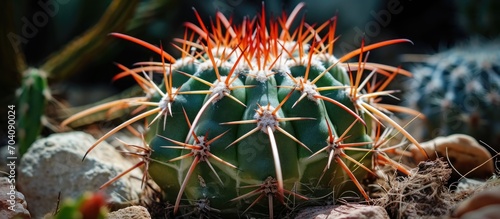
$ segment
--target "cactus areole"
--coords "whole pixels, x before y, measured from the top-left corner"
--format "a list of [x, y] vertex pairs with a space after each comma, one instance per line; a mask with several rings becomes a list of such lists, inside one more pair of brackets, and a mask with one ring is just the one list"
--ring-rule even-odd
[[[234, 24], [220, 12], [210, 24], [204, 24], [195, 10], [199, 24], [187, 23], [184, 38], [176, 39], [173, 45], [183, 55], [177, 59], [166, 53], [161, 46], [156, 46], [130, 36], [116, 33], [110, 35], [142, 45], [160, 55], [161, 61], [140, 63], [133, 69], [118, 65], [124, 71], [115, 77], [132, 76], [146, 92], [145, 97], [126, 99], [89, 110], [67, 120], [63, 125], [97, 110], [114, 109], [124, 105], [136, 108], [131, 119], [118, 126], [96, 142], [89, 151], [112, 134], [136, 122], [147, 120], [149, 126], [147, 156], [133, 168], [146, 164], [149, 175], [162, 189], [174, 215], [183, 215], [195, 212], [206, 216], [243, 215], [248, 214], [260, 217], [272, 217], [307, 200], [325, 200], [348, 196], [369, 201], [369, 197], [359, 181], [373, 172], [373, 151], [374, 127], [392, 127], [413, 143], [419, 145], [405, 130], [391, 119], [391, 111], [413, 112], [408, 109], [379, 103], [380, 96], [389, 96], [393, 91], [384, 90], [394, 77], [399, 74], [410, 76], [409, 72], [398, 68], [366, 61], [366, 52], [381, 47], [410, 40], [397, 39], [366, 45], [337, 59], [333, 54], [335, 35], [336, 17], [318, 25], [307, 25], [303, 19], [295, 30], [290, 26], [305, 6], [302, 2], [288, 15], [284, 14], [276, 19], [267, 19], [264, 9], [256, 18], [245, 18], [241, 24]], [[161, 83], [153, 81], [153, 73], [162, 76]], [[349, 63], [350, 58], [356, 58], [357, 62]]]

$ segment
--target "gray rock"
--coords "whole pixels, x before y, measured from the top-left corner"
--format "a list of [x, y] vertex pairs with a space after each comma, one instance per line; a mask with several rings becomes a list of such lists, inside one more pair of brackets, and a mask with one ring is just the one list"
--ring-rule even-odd
[[[104, 142], [100, 144], [87, 155], [86, 159], [82, 161], [84, 154], [96, 140], [91, 136], [82, 132], [73, 132], [69, 133], [54, 134], [44, 139], [37, 140], [23, 157], [19, 166], [18, 189], [25, 194], [33, 218], [39, 218], [46, 214], [55, 210], [60, 192], [62, 201], [68, 198], [76, 199], [86, 191], [97, 191], [101, 185], [134, 165], [126, 159], [110, 145]], [[136, 169], [104, 189], [109, 198], [109, 204], [117, 206], [126, 203], [132, 203], [138, 199], [141, 191], [141, 182], [142, 172]]]
[[10, 160], [6, 157], [12, 156], [8, 154], [10, 153], [9, 152], [8, 147], [7, 145], [4, 145], [0, 146], [0, 171], [7, 172], [9, 172], [10, 171], [9, 166], [7, 166]]
[[472, 193], [475, 191], [480, 189], [481, 188], [487, 188], [488, 185], [487, 185], [486, 181], [481, 181], [473, 179], [465, 178], [461, 178], [456, 185], [456, 189], [455, 192], [456, 194], [463, 193]]
[[326, 219], [389, 219], [388, 215], [384, 208], [380, 206], [375, 206], [356, 204], [349, 204], [345, 205], [323, 206], [311, 207], [301, 210], [296, 217], [298, 219], [303, 218]]
[[145, 207], [139, 206], [132, 206], [122, 209], [109, 213], [108, 218], [109, 219], [151, 219], [151, 217], [148, 211]]
[[0, 177], [0, 218], [11, 218], [28, 219], [32, 217], [27, 209], [27, 203], [24, 195], [16, 190], [15, 185], [15, 181], [9, 181], [9, 177]]

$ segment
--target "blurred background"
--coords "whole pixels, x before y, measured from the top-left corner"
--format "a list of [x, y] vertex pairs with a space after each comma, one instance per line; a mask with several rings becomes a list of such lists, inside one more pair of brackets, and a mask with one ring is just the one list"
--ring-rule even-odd
[[[308, 24], [320, 24], [338, 14], [337, 35], [341, 35], [340, 40], [336, 45], [335, 54], [340, 56], [359, 47], [362, 37], [369, 43], [398, 38], [406, 38], [412, 40], [413, 44], [394, 45], [373, 51], [370, 55], [370, 61], [386, 64], [407, 66], [412, 65], [400, 59], [402, 54], [433, 54], [475, 37], [490, 39], [496, 38], [500, 31], [500, 2], [493, 0], [437, 0], [432, 2], [412, 0], [306, 0], [306, 9], [301, 13]], [[6, 0], [1, 10], [2, 26], [2, 47], [0, 71], [1, 112], [3, 116], [6, 104], [16, 104], [15, 90], [21, 86], [22, 73], [17, 66], [34, 67], [43, 66], [52, 59], [62, 59], [65, 47], [99, 22], [109, 9], [113, 2], [109, 0], [92, 1], [78, 0]], [[232, 16], [236, 23], [246, 16], [252, 17], [261, 10], [263, 1], [268, 16], [279, 16], [283, 10], [290, 13], [300, 0], [266, 1], [240, 0], [209, 0], [205, 1], [185, 0], [181, 1], [165, 0], [127, 1], [135, 6], [116, 21], [123, 22], [118, 28], [112, 27], [109, 32], [117, 31], [131, 35], [153, 44], [163, 44], [167, 52], [176, 57], [179, 53], [168, 45], [174, 37], [182, 37], [185, 22], [198, 23], [193, 12], [194, 7], [207, 23], [216, 11], [220, 11], [228, 17]], [[134, 81], [129, 78], [112, 82], [112, 77], [120, 71], [114, 63], [120, 63], [128, 67], [136, 62], [157, 58], [156, 54], [133, 43], [103, 35], [103, 39], [87, 55], [85, 50], [63, 62], [79, 63], [68, 67], [57, 68], [69, 72], [56, 76], [48, 76], [51, 94], [66, 105], [73, 107], [92, 103], [120, 92], [133, 85]], [[92, 47], [95, 41], [89, 41], [87, 47]]]

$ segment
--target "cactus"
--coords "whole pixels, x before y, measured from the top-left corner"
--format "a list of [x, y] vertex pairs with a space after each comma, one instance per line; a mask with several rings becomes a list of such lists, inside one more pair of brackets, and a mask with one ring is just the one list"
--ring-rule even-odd
[[34, 68], [30, 68], [24, 72], [23, 80], [21, 88], [18, 91], [20, 110], [20, 114], [25, 116], [20, 116], [18, 120], [19, 136], [19, 152], [21, 156], [25, 153], [41, 132], [43, 125], [44, 115], [47, 102], [52, 98], [47, 81], [47, 76], [45, 72]]
[[500, 117], [498, 113], [500, 109], [500, 64], [500, 44], [496, 42], [482, 43], [472, 41], [471, 43], [461, 46], [430, 56], [420, 65], [414, 69], [415, 79], [410, 81], [409, 88], [412, 92], [407, 95], [408, 103], [410, 107], [419, 109], [428, 119], [424, 121], [427, 127], [421, 138], [428, 139], [443, 135], [448, 135], [458, 133], [468, 134], [487, 143], [498, 151], [500, 140]]
[[[145, 165], [150, 176], [166, 194], [166, 199], [173, 207], [172, 213], [178, 215], [193, 213], [193, 207], [205, 216], [250, 214], [256, 216], [267, 215], [272, 218], [276, 212], [305, 200], [323, 197], [344, 197], [353, 189], [362, 199], [371, 200], [359, 181], [373, 172], [372, 158], [408, 173], [406, 169], [389, 158], [381, 147], [383, 140], [377, 139], [377, 152], [373, 148], [373, 135], [383, 124], [400, 132], [411, 142], [418, 146], [418, 142], [391, 118], [391, 111], [417, 113], [410, 109], [379, 103], [379, 97], [391, 95], [394, 91], [384, 90], [398, 74], [411, 76], [406, 70], [380, 64], [366, 62], [365, 52], [381, 47], [410, 40], [399, 39], [366, 45], [337, 59], [333, 54], [335, 35], [336, 17], [316, 27], [305, 24], [303, 20], [297, 30], [291, 30], [291, 24], [305, 4], [300, 3], [290, 15], [268, 21], [264, 9], [256, 19], [246, 19], [241, 25], [235, 25], [221, 13], [217, 13], [214, 21], [208, 28], [195, 11], [199, 24], [187, 23], [184, 38], [175, 40], [182, 45], [173, 45], [183, 53], [178, 60], [158, 47], [127, 35], [116, 33], [110, 35], [134, 42], [156, 52], [161, 58], [161, 62], [143, 62], [133, 69], [118, 65], [123, 71], [114, 78], [132, 76], [141, 86], [147, 95], [111, 102], [79, 113], [62, 122], [62, 126], [99, 111], [121, 108], [136, 108], [134, 116], [113, 129], [96, 141], [87, 152], [119, 130], [146, 119], [149, 130], [143, 146], [134, 146], [138, 151], [129, 153], [143, 158], [133, 168]], [[157, 85], [153, 73], [160, 74], [162, 78], [161, 84]], [[368, 83], [374, 77], [383, 78], [382, 83]], [[347, 60], [359, 55], [358, 62], [350, 64]], [[327, 31], [328, 35], [321, 37], [317, 33]], [[369, 75], [363, 78], [365, 70], [370, 71]]]

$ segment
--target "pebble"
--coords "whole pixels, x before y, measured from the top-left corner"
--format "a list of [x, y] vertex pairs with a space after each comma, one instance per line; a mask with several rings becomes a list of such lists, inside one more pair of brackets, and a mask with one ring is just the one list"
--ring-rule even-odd
[[[448, 160], [453, 168], [461, 175], [465, 175], [465, 177], [471, 178], [486, 179], [491, 177], [495, 171], [492, 157], [488, 150], [479, 144], [473, 137], [462, 134], [454, 134], [446, 137], [438, 137], [430, 141], [421, 143], [421, 145], [431, 160], [434, 160], [438, 157], [443, 157]], [[413, 155], [414, 162], [418, 163], [427, 159], [418, 149], [415, 145], [411, 145], [410, 150]]]
[[358, 204], [348, 204], [346, 205], [322, 206], [311, 207], [301, 210], [295, 218], [300, 219], [304, 218], [325, 219], [390, 219], [386, 211], [383, 207], [379, 206], [364, 205]]
[[139, 206], [132, 206], [122, 209], [109, 213], [108, 218], [109, 219], [151, 219], [151, 217], [148, 211], [145, 207]]
[[8, 177], [0, 177], [0, 219], [7, 218], [11, 219], [9, 218], [27, 219], [31, 218], [30, 212], [27, 209], [27, 203], [23, 194], [19, 192], [15, 189], [15, 182], [12, 184]]

